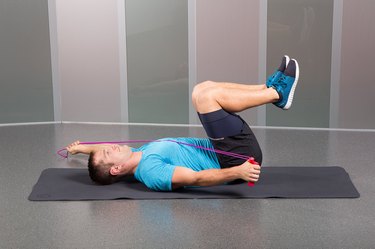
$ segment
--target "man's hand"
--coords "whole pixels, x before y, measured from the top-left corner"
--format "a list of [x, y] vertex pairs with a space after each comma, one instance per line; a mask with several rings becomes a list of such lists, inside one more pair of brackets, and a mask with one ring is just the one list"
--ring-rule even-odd
[[75, 155], [73, 154], [81, 153], [82, 149], [82, 147], [81, 149], [82, 145], [80, 145], [80, 141], [76, 141], [72, 143], [66, 147], [66, 149], [69, 153]]
[[239, 166], [237, 166], [238, 171], [242, 180], [250, 182], [256, 182], [258, 181], [261, 170], [261, 168], [260, 166], [255, 164], [251, 164], [250, 162], [246, 161], [246, 162]]

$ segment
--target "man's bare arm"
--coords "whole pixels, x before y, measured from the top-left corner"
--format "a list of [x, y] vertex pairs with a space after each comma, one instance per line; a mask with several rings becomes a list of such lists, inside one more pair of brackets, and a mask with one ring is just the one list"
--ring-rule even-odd
[[91, 152], [95, 152], [108, 146], [110, 146], [105, 144], [92, 145], [88, 145], [80, 144], [80, 142], [79, 141], [75, 141], [66, 147], [67, 151], [71, 154], [80, 154], [78, 153], [86, 154], [90, 154]]
[[260, 172], [260, 166], [246, 162], [241, 165], [229, 168], [221, 169], [210, 169], [197, 172], [185, 167], [176, 167], [173, 175], [172, 182], [173, 188], [177, 188], [185, 186], [208, 186], [217, 185], [232, 181], [237, 179], [241, 179], [246, 181], [257, 182], [259, 178]]

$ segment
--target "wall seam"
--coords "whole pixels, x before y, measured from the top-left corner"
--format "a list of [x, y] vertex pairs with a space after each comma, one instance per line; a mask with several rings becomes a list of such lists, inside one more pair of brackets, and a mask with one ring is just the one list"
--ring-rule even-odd
[[329, 128], [339, 128], [339, 104], [340, 86], [341, 64], [341, 53], [342, 31], [342, 27], [343, 5], [343, 0], [334, 0], [333, 17], [332, 42], [332, 48], [331, 71], [331, 76], [330, 99], [330, 111]]
[[193, 89], [197, 82], [197, 62], [196, 49], [197, 45], [196, 38], [196, 15], [197, 13], [196, 0], [188, 0], [188, 44], [189, 58], [188, 56], [189, 64], [189, 97], [188, 95], [189, 101], [189, 124], [195, 124], [199, 123], [198, 121], [196, 112], [193, 106], [192, 101], [190, 94], [192, 93]]
[[[267, 43], [267, 9], [268, 1], [266, 0], [259, 0], [259, 34], [258, 32], [259, 38], [259, 53], [258, 62], [259, 66], [258, 73], [258, 80], [260, 84], [264, 84], [266, 80], [266, 73]], [[257, 110], [257, 125], [265, 126], [266, 124], [266, 106], [260, 106]]]
[[129, 122], [129, 116], [128, 93], [127, 70], [127, 63], [126, 30], [126, 7], [125, 0], [117, 0], [118, 16], [118, 36], [119, 38], [118, 42], [119, 48], [119, 59], [120, 93], [120, 101], [121, 109], [120, 107], [121, 115], [120, 113], [121, 118], [121, 122]]
[[58, 42], [57, 21], [57, 17], [56, 0], [48, 0], [48, 9], [49, 23], [50, 41], [51, 59], [52, 81], [53, 94], [54, 116], [54, 121], [62, 121], [62, 104], [60, 80], [58, 56]]

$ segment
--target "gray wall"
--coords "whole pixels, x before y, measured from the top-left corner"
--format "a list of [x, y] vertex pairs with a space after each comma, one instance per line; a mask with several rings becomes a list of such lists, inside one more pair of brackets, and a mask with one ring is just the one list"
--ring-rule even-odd
[[287, 54], [299, 62], [300, 69], [300, 78], [296, 92], [292, 108], [288, 111], [284, 112], [272, 105], [267, 106], [267, 125], [274, 126], [323, 127], [329, 127], [330, 113], [331, 64], [332, 46], [333, 9], [334, 0], [316, 0], [312, 1], [288, 0], [268, 0], [267, 69], [268, 75], [272, 74], [278, 66], [283, 55]]
[[345, 0], [343, 7], [342, 32], [342, 40], [341, 45], [342, 49], [341, 58], [341, 69], [339, 91], [339, 99], [338, 128], [375, 128], [375, 113], [374, 109], [375, 83], [374, 73], [375, 63], [375, 50], [374, 46], [375, 42], [375, 18], [374, 14], [375, 6], [375, 1], [369, 0]]
[[[262, 112], [266, 118], [266, 124], [270, 126], [289, 126], [375, 129], [375, 118], [372, 109], [372, 98], [375, 88], [371, 69], [375, 67], [373, 44], [375, 40], [375, 18], [371, 12], [375, 6], [375, 2], [370, 0], [270, 0], [266, 1], [230, 0], [196, 0], [193, 10], [188, 0], [107, 0], [36, 0], [30, 1], [0, 0], [0, 123], [64, 120], [71, 121], [126, 122], [128, 118], [132, 122], [189, 123], [189, 99], [193, 83], [205, 80], [230, 81], [247, 84], [261, 81], [275, 70], [283, 53], [298, 59], [301, 67], [300, 83], [296, 93], [294, 105], [290, 111], [283, 112], [270, 105], [265, 109], [252, 110], [242, 114], [252, 125], [263, 124]], [[127, 14], [125, 34], [125, 1]]]
[[188, 0], [126, 0], [126, 10], [127, 64], [128, 80], [129, 112], [129, 121], [139, 123], [162, 123], [185, 124], [189, 123], [189, 80], [188, 75], [189, 71], [188, 48]]
[[[200, 1], [198, 0], [196, 14], [197, 78], [198, 82], [209, 80], [225, 82], [236, 82], [246, 84], [259, 84], [258, 74], [259, 68], [259, 35], [260, 5], [259, 1], [237, 0], [208, 0]], [[257, 109], [242, 112], [243, 117], [252, 124], [257, 124]]]
[[117, 122], [121, 122], [121, 96], [120, 91], [121, 87], [120, 74], [120, 56], [125, 56], [120, 54], [119, 45], [117, 0], [56, 0], [56, 8], [55, 8], [57, 36], [57, 61], [56, 65], [57, 69], [61, 100], [60, 104], [61, 114], [61, 119], [65, 121], [76, 121]]
[[31, 1], [15, 0], [1, 0], [0, 3], [0, 123], [34, 122], [41, 121], [54, 121], [53, 96], [49, 31], [48, 12], [47, 0], [35, 0]]

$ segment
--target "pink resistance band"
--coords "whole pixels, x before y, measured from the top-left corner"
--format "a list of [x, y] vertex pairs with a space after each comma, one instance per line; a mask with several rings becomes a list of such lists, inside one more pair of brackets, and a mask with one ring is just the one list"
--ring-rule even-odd
[[[79, 144], [87, 145], [104, 144], [125, 144], [140, 143], [161, 142], [171, 142], [179, 144], [196, 148], [204, 150], [209, 151], [228, 156], [236, 158], [238, 158], [246, 160], [252, 164], [260, 165], [255, 161], [254, 157], [250, 157], [243, 155], [235, 153], [218, 150], [197, 145], [173, 140], [127, 140], [125, 141], [108, 141], [86, 142], [80, 142]], [[68, 152], [66, 148], [59, 149], [56, 153], [60, 156], [64, 158], [68, 158]], [[248, 182], [249, 187], [250, 186], [254, 186], [254, 183], [250, 182]], [[66, 153], [63, 154], [64, 150]]]

